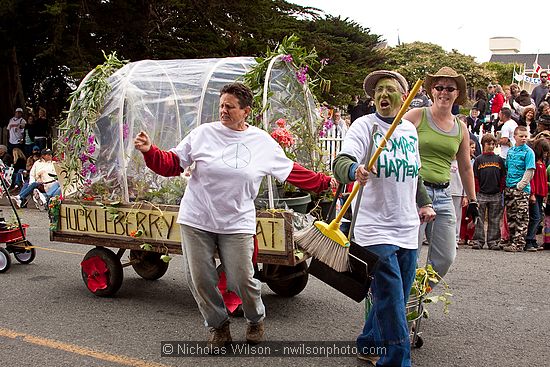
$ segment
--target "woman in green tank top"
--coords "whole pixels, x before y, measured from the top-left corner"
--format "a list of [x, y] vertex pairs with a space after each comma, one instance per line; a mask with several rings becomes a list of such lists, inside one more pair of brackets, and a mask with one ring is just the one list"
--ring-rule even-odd
[[456, 218], [449, 187], [451, 158], [456, 155], [458, 163], [459, 173], [469, 202], [467, 216], [475, 220], [479, 216], [469, 150], [469, 133], [466, 125], [457, 119], [451, 112], [453, 104], [462, 104], [466, 99], [466, 82], [464, 76], [449, 67], [443, 67], [436, 73], [427, 75], [424, 85], [434, 104], [430, 107], [412, 109], [405, 114], [404, 118], [412, 122], [417, 128], [419, 139], [419, 148], [422, 166], [420, 172], [427, 190], [432, 200], [436, 216], [435, 221], [421, 226], [419, 236], [420, 243], [425, 234], [430, 244], [428, 255], [428, 261], [441, 276], [445, 276], [456, 256], [456, 241], [455, 232]]

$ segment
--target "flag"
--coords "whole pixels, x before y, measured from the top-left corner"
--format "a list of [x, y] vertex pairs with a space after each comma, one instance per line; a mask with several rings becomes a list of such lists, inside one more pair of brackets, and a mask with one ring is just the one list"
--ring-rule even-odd
[[536, 58], [533, 64], [533, 69], [534, 73], [539, 74], [542, 68], [538, 63], [538, 54], [537, 52]]

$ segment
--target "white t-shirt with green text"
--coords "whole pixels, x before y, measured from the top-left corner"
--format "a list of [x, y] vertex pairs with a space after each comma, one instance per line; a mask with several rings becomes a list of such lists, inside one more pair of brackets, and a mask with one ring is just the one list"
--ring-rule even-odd
[[[375, 164], [377, 175], [371, 174], [364, 188], [354, 231], [355, 242], [362, 246], [388, 244], [410, 249], [418, 249], [418, 232], [420, 223], [416, 201], [416, 193], [418, 176], [420, 167], [420, 158], [418, 148], [418, 137], [416, 129], [412, 123], [406, 120], [402, 120], [395, 130]], [[374, 137], [374, 151], [383, 139], [391, 124], [382, 121], [374, 113], [355, 120], [348, 131], [342, 147], [341, 153], [355, 157], [359, 163], [363, 160], [370, 140], [373, 123], [376, 122], [380, 125]]]

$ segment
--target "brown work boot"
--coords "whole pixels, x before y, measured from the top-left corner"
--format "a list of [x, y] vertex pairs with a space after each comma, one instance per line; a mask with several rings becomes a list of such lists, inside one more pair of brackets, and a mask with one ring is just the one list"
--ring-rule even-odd
[[228, 345], [232, 342], [232, 338], [230, 332], [230, 323], [228, 319], [223, 325], [218, 328], [210, 328], [210, 332], [211, 334], [209, 340], [207, 344], [209, 348], [216, 349], [224, 347]]
[[250, 324], [250, 322], [247, 326], [246, 333], [246, 341], [251, 344], [257, 344], [261, 343], [264, 339], [265, 328], [263, 320], [258, 323], [254, 324]]

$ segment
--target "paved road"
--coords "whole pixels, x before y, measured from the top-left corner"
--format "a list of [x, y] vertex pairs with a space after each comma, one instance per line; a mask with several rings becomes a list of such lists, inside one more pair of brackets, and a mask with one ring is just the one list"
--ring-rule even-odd
[[[174, 257], [167, 274], [161, 279], [153, 282], [142, 280], [131, 268], [126, 268], [122, 288], [114, 298], [97, 298], [86, 290], [81, 279], [79, 263], [90, 246], [49, 242], [47, 215], [32, 209], [23, 209], [21, 213], [23, 221], [30, 224], [28, 238], [38, 249], [37, 259], [30, 265], [13, 264], [8, 272], [0, 275], [0, 298], [3, 311], [0, 315], [0, 359], [2, 366], [144, 366], [256, 366], [260, 365], [295, 366], [362, 366], [354, 357], [324, 358], [258, 357], [177, 358], [161, 357], [161, 341], [201, 341], [207, 337], [200, 315], [183, 278], [181, 256]], [[423, 323], [424, 347], [413, 350], [413, 365], [418, 366], [547, 366], [550, 353], [546, 346], [550, 336], [549, 276], [550, 251], [518, 254], [460, 249], [456, 262], [447, 278], [454, 295], [449, 315], [443, 315], [436, 305], [430, 307], [430, 318]], [[353, 302], [314, 278], [302, 293], [291, 299], [279, 298], [264, 285], [263, 298], [267, 308], [267, 332], [270, 340], [293, 341], [352, 341], [362, 326], [363, 305]], [[241, 318], [232, 323], [233, 339], [243, 340], [245, 323]]]

